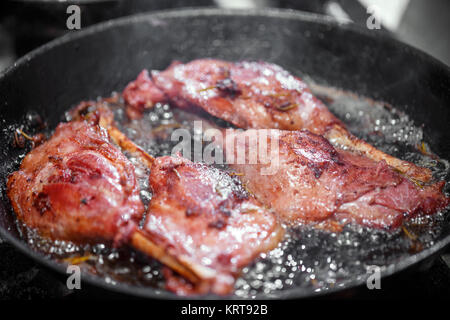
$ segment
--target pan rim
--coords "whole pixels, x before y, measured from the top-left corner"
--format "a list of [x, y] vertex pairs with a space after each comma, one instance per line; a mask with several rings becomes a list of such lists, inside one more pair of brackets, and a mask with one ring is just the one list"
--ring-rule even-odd
[[69, 0], [65, 2], [61, 3], [61, 1], [57, 0], [50, 1], [48, 0], [8, 0], [6, 1], [16, 3], [35, 4], [39, 4], [46, 5], [44, 4], [51, 5], [69, 5], [73, 4], [84, 5], [100, 3], [113, 2], [117, 2], [122, 1], [124, 0], [91, 0], [87, 1], [79, 0]]
[[[35, 57], [45, 53], [54, 48], [90, 35], [125, 25], [130, 25], [140, 23], [146, 23], [162, 19], [172, 19], [184, 17], [207, 17], [216, 16], [220, 17], [247, 16], [298, 20], [346, 30], [373, 38], [380, 38], [406, 50], [410, 53], [444, 70], [450, 75], [450, 67], [426, 53], [407, 44], [402, 43], [385, 32], [372, 32], [350, 23], [340, 22], [330, 17], [288, 9], [280, 9], [266, 8], [241, 10], [237, 9], [199, 8], [187, 8], [183, 9], [171, 9], [139, 14], [107, 21], [61, 37], [51, 41], [19, 58], [14, 64], [0, 73], [0, 82], [20, 67], [25, 65]], [[144, 287], [122, 283], [112, 284], [106, 283], [104, 279], [87, 273], [83, 273], [82, 281], [89, 284], [106, 290], [142, 298], [167, 299], [188, 299], [193, 297], [183, 297], [167, 291], [149, 287]], [[249, 299], [261, 300], [272, 299], [290, 299], [321, 296], [346, 290], [363, 285], [367, 279], [363, 278], [346, 282], [343, 286], [317, 292], [306, 291], [298, 287], [291, 288], [278, 292], [275, 298], [261, 294]], [[404, 270], [436, 254], [450, 244], [450, 234], [429, 248], [406, 258], [382, 270], [381, 275], [385, 278]], [[23, 241], [13, 236], [4, 228], [0, 226], [0, 235], [9, 243], [23, 253], [39, 263], [61, 274], [66, 274], [64, 264], [49, 259], [42, 254], [33, 250]], [[209, 294], [195, 298], [208, 299], [243, 299], [236, 296], [225, 297]]]

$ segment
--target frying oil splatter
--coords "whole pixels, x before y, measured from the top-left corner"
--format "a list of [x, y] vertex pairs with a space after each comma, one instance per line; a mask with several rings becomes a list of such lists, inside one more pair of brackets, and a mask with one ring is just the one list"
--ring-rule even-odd
[[[440, 238], [447, 214], [439, 213], [432, 216], [418, 216], [405, 222], [402, 227], [390, 232], [353, 225], [345, 226], [341, 233], [332, 233], [305, 226], [287, 229], [286, 237], [277, 248], [266, 254], [244, 269], [235, 286], [235, 295], [241, 298], [254, 298], [260, 295], [268, 297], [279, 297], [286, 289], [299, 288], [306, 294], [325, 291], [366, 278], [369, 266], [376, 265], [385, 268], [415, 253], [433, 245]], [[432, 155], [423, 137], [423, 132], [405, 115], [391, 107], [340, 91], [314, 85], [313, 91], [327, 104], [331, 111], [346, 123], [350, 131], [386, 152], [431, 169], [435, 178], [449, 180], [449, 163]], [[129, 248], [118, 250], [104, 244], [77, 246], [70, 242], [45, 240], [23, 226], [19, 226], [23, 236], [32, 248], [60, 261], [79, 264], [85, 271], [98, 275], [110, 284], [125, 283], [161, 289], [165, 286], [160, 264]], [[193, 131], [193, 121], [198, 120], [199, 116], [173, 109], [168, 104], [158, 104], [144, 115], [143, 119], [130, 121], [124, 114], [122, 101], [109, 101], [108, 105], [113, 110], [120, 129], [153, 156], [169, 155], [177, 141], [170, 141], [171, 132], [180, 127]], [[137, 159], [129, 157], [136, 167], [136, 172], [141, 188], [141, 196], [146, 206], [149, 202], [152, 194], [148, 189], [148, 170]], [[225, 124], [218, 119], [208, 119], [221, 125]]]

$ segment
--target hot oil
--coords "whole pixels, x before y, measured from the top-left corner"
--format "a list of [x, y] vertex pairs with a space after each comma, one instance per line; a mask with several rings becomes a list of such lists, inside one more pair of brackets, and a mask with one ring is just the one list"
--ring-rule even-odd
[[[251, 297], [261, 293], [276, 297], [280, 290], [292, 288], [303, 288], [305, 293], [324, 291], [366, 278], [374, 271], [373, 267], [381, 267], [381, 271], [388, 269], [397, 262], [433, 245], [439, 237], [445, 225], [446, 213], [439, 212], [428, 216], [420, 215], [405, 221], [401, 227], [393, 231], [378, 230], [356, 225], [346, 225], [341, 233], [331, 233], [306, 226], [299, 228], [289, 228], [286, 239], [273, 251], [263, 256], [260, 260], [244, 270], [242, 277], [237, 281], [235, 294], [241, 297]], [[440, 159], [433, 155], [424, 141], [422, 129], [414, 125], [407, 115], [385, 104], [338, 90], [314, 85], [312, 87], [315, 95], [327, 104], [328, 108], [339, 118], [343, 120], [351, 132], [385, 152], [432, 170], [434, 178], [449, 180], [450, 174], [448, 161]]]
[[104, 243], [86, 244], [78, 245], [70, 241], [52, 240], [47, 239], [40, 236], [33, 230], [24, 225], [20, 224], [18, 227], [23, 237], [31, 248], [43, 254], [49, 258], [54, 259], [62, 263], [70, 265], [78, 265], [82, 271], [98, 276], [107, 283], [115, 286], [118, 282], [141, 286], [148, 286], [163, 289], [164, 283], [160, 263], [145, 256], [127, 247], [117, 249], [112, 247], [110, 243]]
[[357, 136], [373, 145], [378, 149], [394, 156], [414, 163], [423, 167], [429, 168], [433, 173], [434, 178], [441, 180], [447, 180], [449, 172], [449, 162], [434, 155], [424, 139], [423, 129], [415, 125], [408, 115], [388, 104], [357, 96], [351, 93], [345, 92], [332, 88], [313, 85], [312, 88], [316, 96], [326, 103], [328, 107], [339, 119], [343, 120], [349, 130]]
[[[309, 226], [287, 227], [286, 237], [277, 247], [244, 269], [235, 286], [235, 295], [242, 298], [252, 298], [260, 294], [269, 297], [279, 297], [286, 289], [301, 288], [306, 293], [326, 291], [336, 287], [343, 287], [352, 282], [367, 278], [372, 267], [379, 266], [385, 271], [401, 260], [431, 246], [439, 239], [445, 223], [446, 214], [441, 212], [431, 216], [417, 216], [406, 221], [403, 226], [391, 232], [352, 225], [345, 226], [342, 232], [336, 233], [320, 230]], [[313, 92], [326, 103], [332, 112], [345, 122], [351, 132], [386, 152], [431, 169], [435, 178], [449, 180], [449, 166], [447, 161], [439, 159], [432, 154], [423, 138], [423, 132], [405, 115], [391, 107], [345, 92], [314, 85]], [[130, 248], [113, 249], [107, 244], [101, 244], [78, 246], [70, 242], [50, 241], [42, 238], [28, 228], [21, 226], [23, 236], [32, 248], [64, 263], [77, 263], [84, 271], [97, 275], [110, 284], [124, 283], [156, 288], [164, 288], [164, 281], [159, 263], [136, 252]], [[180, 141], [170, 141], [173, 130], [184, 128], [194, 133], [194, 120], [203, 120], [200, 116], [172, 108], [166, 104], [158, 104], [139, 120], [130, 121], [125, 115], [122, 100], [107, 99], [105, 103], [113, 110], [119, 129], [153, 156], [170, 155], [173, 147]], [[148, 182], [149, 169], [142, 165], [139, 160], [127, 154], [136, 168], [136, 173], [141, 189], [141, 197], [146, 207], [151, 199]], [[194, 134], [192, 145], [199, 136]], [[216, 165], [221, 168], [227, 170], [225, 165]]]

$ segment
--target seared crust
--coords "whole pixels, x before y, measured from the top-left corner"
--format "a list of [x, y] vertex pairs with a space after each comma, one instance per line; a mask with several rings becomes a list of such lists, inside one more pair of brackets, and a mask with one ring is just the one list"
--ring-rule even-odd
[[287, 130], [298, 130], [305, 129], [324, 136], [336, 146], [344, 146], [357, 153], [362, 154], [376, 161], [384, 161], [401, 172], [417, 180], [425, 182], [431, 180], [431, 171], [386, 154], [354, 136], [346, 129], [344, 124], [332, 114], [322, 102], [313, 96], [312, 92], [302, 80], [276, 65], [265, 62], [242, 62], [234, 63], [221, 60], [207, 59], [198, 59], [185, 64], [175, 62], [165, 71], [152, 73], [152, 79], [144, 70], [139, 76], [137, 80], [129, 84], [123, 94], [128, 106], [128, 114], [132, 117], [138, 117], [146, 107], [151, 107], [155, 102], [167, 100], [181, 108], [202, 110], [216, 117], [227, 121], [240, 128], [269, 128]]
[[18, 218], [30, 227], [38, 230], [42, 235], [55, 239], [78, 241], [114, 240], [122, 237], [131, 230], [128, 227], [138, 221], [142, 216], [144, 208], [139, 196], [139, 191], [134, 172], [134, 168], [127, 158], [114, 146], [109, 142], [107, 133], [99, 127], [82, 121], [59, 124], [51, 139], [31, 151], [23, 160], [19, 170], [10, 175], [7, 184], [7, 192]]
[[[271, 146], [274, 139], [279, 149], [278, 165], [272, 175], [262, 175], [263, 169], [269, 167], [266, 163], [248, 164], [229, 164], [233, 169], [243, 174], [242, 179], [261, 202], [271, 207], [287, 222], [296, 221], [314, 223], [332, 219], [351, 221], [368, 226], [388, 229], [399, 226], [404, 218], [418, 212], [433, 213], [449, 205], [449, 199], [442, 194], [443, 181], [432, 185], [422, 185], [414, 183], [394, 170], [383, 161], [377, 162], [364, 156], [334, 148], [325, 138], [306, 131], [291, 131], [269, 130], [267, 145]], [[236, 157], [237, 153], [253, 154], [258, 152], [258, 146], [241, 137], [249, 136], [250, 132], [227, 129], [226, 139], [235, 146], [232, 154], [226, 153], [227, 157], [232, 156]], [[227, 145], [222, 142], [222, 146], [226, 149]], [[257, 129], [252, 134], [259, 134]]]
[[226, 294], [230, 292], [241, 269], [248, 264], [261, 253], [276, 247], [284, 232], [274, 213], [263, 207], [238, 184], [231, 176], [224, 172], [199, 163], [193, 163], [186, 159], [170, 157], [156, 158], [151, 170], [150, 182], [153, 194], [143, 232], [147, 234], [158, 246], [163, 247], [180, 262], [194, 272], [200, 280], [195, 289], [195, 293], [213, 292], [219, 294]]

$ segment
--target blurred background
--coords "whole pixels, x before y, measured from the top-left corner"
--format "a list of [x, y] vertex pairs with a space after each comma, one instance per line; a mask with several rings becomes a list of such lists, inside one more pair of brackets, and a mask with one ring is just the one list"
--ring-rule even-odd
[[0, 5], [0, 71], [10, 65], [19, 57], [38, 46], [68, 32], [77, 32], [68, 30], [66, 26], [66, 21], [69, 15], [66, 11], [68, 6], [74, 4], [78, 5], [81, 10], [81, 28], [103, 21], [118, 17], [144, 12], [174, 8], [203, 6], [229, 8], [257, 8], [266, 7], [285, 8], [299, 10], [331, 16], [338, 20], [351, 22], [367, 29], [367, 20], [374, 15], [376, 20], [369, 20], [380, 25], [381, 30], [374, 29], [373, 32], [388, 32], [402, 41], [421, 49], [450, 66], [450, 38], [448, 34], [450, 27], [450, 1], [446, 0], [336, 0], [1, 0]]
[[[76, 4], [81, 10], [81, 29], [93, 24], [119, 17], [144, 12], [185, 7], [198, 7], [203, 6], [229, 8], [261, 8], [265, 7], [286, 8], [330, 16], [340, 21], [356, 24], [363, 28], [376, 27], [372, 32], [384, 32], [426, 52], [450, 66], [450, 0], [444, 0], [255, 0], [0, 0], [0, 72], [14, 63], [16, 59], [35, 48], [68, 32], [78, 32], [74, 30], [68, 30], [66, 26], [68, 5]], [[54, 297], [89, 298], [98, 297], [97, 289], [93, 288], [79, 292], [69, 291], [62, 281], [6, 243], [0, 237], [0, 298], [43, 298]], [[443, 254], [424, 272], [413, 274], [403, 273], [385, 284], [380, 292], [352, 291], [344, 293], [344, 297], [353, 297], [364, 298], [378, 296], [387, 298], [400, 297], [450, 297], [450, 254]], [[112, 294], [101, 292], [103, 298]]]

